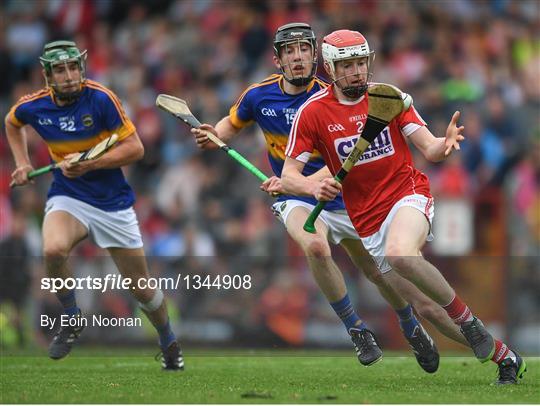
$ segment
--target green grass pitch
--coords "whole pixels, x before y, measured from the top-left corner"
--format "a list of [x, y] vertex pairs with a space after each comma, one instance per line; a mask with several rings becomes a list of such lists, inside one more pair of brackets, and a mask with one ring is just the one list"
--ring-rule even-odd
[[540, 399], [540, 358], [527, 358], [528, 372], [519, 385], [500, 387], [489, 385], [496, 378], [496, 368], [492, 363], [481, 364], [471, 357], [442, 357], [439, 371], [431, 376], [423, 372], [410, 354], [386, 354], [382, 362], [368, 368], [360, 366], [352, 352], [298, 351], [230, 351], [220, 357], [214, 352], [186, 352], [186, 371], [175, 373], [161, 372], [159, 363], [153, 360], [151, 350], [109, 352], [76, 348], [68, 358], [60, 361], [49, 360], [45, 355], [12, 355], [3, 353], [0, 359], [0, 403], [321, 403], [538, 403]]

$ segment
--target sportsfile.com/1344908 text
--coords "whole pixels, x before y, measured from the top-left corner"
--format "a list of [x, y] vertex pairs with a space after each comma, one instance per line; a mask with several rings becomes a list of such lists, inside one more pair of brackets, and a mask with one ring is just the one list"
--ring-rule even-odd
[[108, 274], [103, 277], [93, 277], [89, 276], [85, 277], [69, 278], [50, 278], [46, 277], [41, 279], [40, 289], [49, 291], [53, 293], [63, 289], [81, 289], [98, 290], [102, 292], [110, 290], [151, 289], [174, 290], [182, 289], [191, 290], [209, 289], [224, 290], [238, 290], [242, 289], [247, 290], [251, 289], [252, 285], [251, 275], [222, 275], [178, 274], [175, 278], [171, 277], [147, 278], [140, 278], [133, 281], [131, 278], [123, 278], [117, 274]]

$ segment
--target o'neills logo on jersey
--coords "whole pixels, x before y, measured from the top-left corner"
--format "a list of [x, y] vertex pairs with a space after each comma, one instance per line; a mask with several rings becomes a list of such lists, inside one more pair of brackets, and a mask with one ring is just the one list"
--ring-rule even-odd
[[[394, 154], [395, 150], [392, 143], [388, 128], [385, 128], [375, 139], [361, 156], [355, 165], [358, 165], [378, 160]], [[352, 150], [360, 135], [355, 135], [347, 137], [335, 139], [334, 144], [337, 154], [342, 162], [346, 159]]]

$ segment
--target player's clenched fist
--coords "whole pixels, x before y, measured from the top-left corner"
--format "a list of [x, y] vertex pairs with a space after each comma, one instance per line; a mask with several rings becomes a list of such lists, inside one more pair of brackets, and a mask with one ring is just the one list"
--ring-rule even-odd
[[74, 157], [79, 155], [77, 152], [72, 154], [68, 154], [60, 164], [60, 168], [64, 176], [71, 179], [79, 177], [90, 171], [95, 169], [94, 165], [96, 161], [76, 162], [70, 162], [70, 159]]
[[272, 176], [265, 181], [260, 185], [260, 189], [272, 195], [272, 196], [276, 196], [279, 194], [283, 194], [286, 192], [283, 188], [282, 183], [280, 178], [276, 176]]
[[29, 181], [28, 177], [28, 173], [32, 171], [33, 169], [32, 165], [26, 164], [28, 165], [23, 165], [16, 168], [14, 172], [12, 172], [11, 176], [13, 185], [23, 185], [28, 183]]
[[214, 149], [218, 147], [215, 144], [211, 142], [207, 135], [207, 132], [211, 132], [213, 134], [217, 137], [218, 133], [212, 125], [207, 124], [203, 124], [198, 128], [192, 128], [191, 131], [194, 135], [198, 147], [202, 149]]
[[340, 183], [333, 178], [326, 178], [319, 182], [313, 194], [316, 199], [320, 201], [329, 201], [334, 200], [337, 195], [341, 192], [342, 186]]
[[272, 176], [264, 181], [265, 182], [261, 183], [260, 189], [266, 192], [270, 193], [275, 192], [279, 193], [283, 193], [283, 187], [281, 184], [281, 179], [276, 176]]

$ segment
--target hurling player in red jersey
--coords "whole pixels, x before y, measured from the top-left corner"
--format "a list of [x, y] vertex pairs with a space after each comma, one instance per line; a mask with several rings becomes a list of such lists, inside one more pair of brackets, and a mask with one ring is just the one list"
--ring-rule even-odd
[[[316, 76], [317, 44], [315, 33], [307, 23], [289, 23], [278, 28], [274, 37], [274, 64], [281, 72], [247, 88], [232, 107], [229, 114], [217, 123], [215, 127], [205, 124], [199, 129], [193, 129], [197, 143], [202, 148], [217, 148], [210, 141], [203, 130], [210, 131], [223, 140], [228, 142], [252, 122], [256, 122], [265, 136], [271, 165], [275, 174], [260, 186], [264, 191], [281, 193], [271, 208], [285, 226], [288, 233], [303, 250], [309, 266], [318, 285], [335, 312], [342, 321], [355, 347], [359, 362], [367, 367], [382, 359], [382, 352], [373, 333], [351, 302], [343, 275], [332, 257], [330, 243], [341, 245], [354, 263], [379, 290], [381, 294], [396, 312], [402, 332], [411, 347], [420, 366], [428, 373], [434, 373], [439, 367], [439, 355], [433, 340], [418, 321], [412, 309], [436, 326], [439, 331], [454, 340], [466, 345], [465, 339], [443, 309], [425, 295], [413, 284], [399, 276], [391, 280], [382, 277], [374, 261], [367, 255], [359, 236], [345, 210], [341, 196], [326, 206], [317, 222], [317, 232], [313, 234], [304, 233], [302, 226], [318, 201], [312, 196], [288, 195], [286, 190], [282, 189], [280, 177], [285, 158], [284, 153], [295, 114], [310, 97], [328, 85]], [[329, 176], [329, 172], [319, 153], [311, 155], [309, 162], [303, 168], [303, 175], [319, 180]]]
[[360, 158], [341, 185], [331, 177], [317, 182], [302, 176], [303, 165], [315, 149], [321, 152], [332, 174], [336, 174], [361, 133], [366, 122], [369, 102], [367, 93], [374, 55], [365, 38], [358, 31], [338, 30], [324, 37], [322, 48], [324, 68], [333, 81], [331, 86], [313, 95], [298, 112], [292, 127], [286, 152], [287, 156], [282, 176], [283, 187], [291, 189], [294, 185], [296, 193], [315, 196], [319, 200], [331, 200], [341, 191], [350, 217], [366, 248], [376, 261], [380, 271], [386, 278], [394, 278], [396, 273], [409, 280], [444, 309], [459, 327], [476, 356], [482, 362], [492, 360], [499, 365], [499, 384], [513, 384], [526, 370], [525, 361], [502, 342], [494, 339], [479, 320], [459, 297], [437, 269], [422, 257], [421, 250], [426, 240], [432, 240], [431, 226], [434, 210], [428, 177], [414, 167], [407, 140], [411, 141], [428, 160], [435, 162], [443, 160], [459, 147], [464, 127], [458, 127], [459, 112], [454, 113], [444, 138], [436, 138], [429, 130], [419, 114], [412, 105], [389, 123]]

